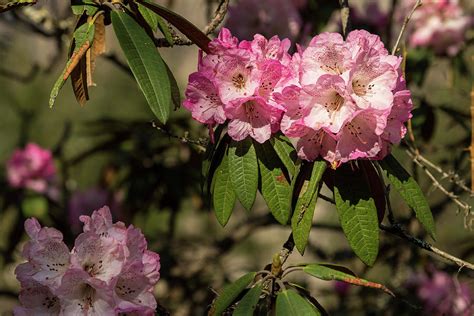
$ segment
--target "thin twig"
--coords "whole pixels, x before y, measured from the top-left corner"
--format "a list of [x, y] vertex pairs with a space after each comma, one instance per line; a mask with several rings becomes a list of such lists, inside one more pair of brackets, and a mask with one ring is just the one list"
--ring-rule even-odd
[[287, 240], [284, 244], [283, 247], [280, 252], [280, 260], [282, 266], [285, 263], [289, 256], [292, 252], [295, 246], [293, 235], [291, 232]]
[[467, 268], [474, 271], [474, 264], [468, 262], [456, 257], [437, 248], [433, 246], [429, 243], [423, 240], [417, 238], [408, 234], [401, 226], [397, 224], [390, 227], [380, 224], [380, 228], [385, 231], [406, 240], [419, 247], [435, 254], [445, 259], [454, 263], [462, 268], [466, 267]]
[[203, 150], [205, 150], [206, 145], [207, 147], [208, 141], [205, 139], [193, 139], [189, 138], [186, 136], [177, 136], [157, 125], [156, 122], [152, 121], [152, 126], [159, 131], [165, 134], [171, 138], [174, 138], [185, 144], [192, 144], [198, 146]]
[[[471, 143], [469, 149], [470, 153], [471, 165], [471, 192], [474, 192], [474, 83], [473, 83], [471, 91], [471, 108], [470, 106], [471, 114]], [[472, 54], [471, 59], [474, 64], [474, 55], [473, 56]]]
[[412, 16], [416, 9], [422, 5], [422, 0], [417, 0], [411, 11], [408, 16], [406, 16], [399, 34], [395, 44], [392, 50], [391, 54], [394, 55], [396, 52], [400, 43], [401, 39], [410, 20]]
[[227, 13], [230, 0], [221, 0], [215, 12], [214, 16], [209, 23], [204, 29], [204, 34], [208, 35], [214, 32], [219, 25], [221, 24], [225, 17]]

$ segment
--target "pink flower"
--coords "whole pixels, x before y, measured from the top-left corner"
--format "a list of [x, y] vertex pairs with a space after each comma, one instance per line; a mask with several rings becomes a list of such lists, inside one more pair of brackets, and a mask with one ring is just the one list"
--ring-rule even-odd
[[102, 207], [90, 216], [81, 216], [80, 220], [84, 223], [84, 232], [77, 237], [74, 247], [71, 252], [62, 241], [62, 234], [53, 228], [42, 228], [36, 219], [28, 219], [25, 223], [25, 228], [31, 239], [25, 246], [23, 254], [28, 261], [18, 266], [16, 270], [17, 277], [21, 284], [20, 302], [23, 306], [15, 308], [15, 314], [22, 315], [29, 313], [37, 313], [69, 315], [115, 315], [119, 313], [126, 313], [142, 315], [152, 315], [157, 305], [152, 289], [159, 279], [160, 261], [159, 255], [147, 249], [146, 239], [140, 231], [132, 226], [126, 227], [124, 223], [119, 222], [113, 223], [109, 207]]
[[56, 172], [54, 165], [52, 154], [49, 150], [43, 149], [36, 144], [30, 143], [23, 150], [19, 149], [16, 150], [6, 164], [8, 181], [10, 185], [15, 188], [26, 188], [41, 193], [45, 193]]
[[283, 37], [287, 37], [294, 39], [299, 35], [302, 23], [300, 14], [297, 9], [305, 4], [306, 0], [295, 0], [291, 1], [285, 0], [268, 0], [264, 1], [246, 0], [239, 0], [237, 4], [229, 6], [228, 18], [226, 23], [226, 27], [232, 30], [240, 39], [251, 39], [255, 33], [260, 33], [268, 37], [278, 34]]
[[[409, 44], [414, 47], [428, 47], [434, 49], [437, 54], [446, 54], [452, 56], [457, 54], [463, 45], [466, 33], [470, 26], [472, 26], [474, 18], [464, 13], [462, 8], [457, 1], [453, 0], [440, 1], [438, 0], [426, 0], [421, 7], [416, 10], [412, 17], [411, 26], [411, 30], [409, 36]], [[406, 2], [401, 8], [399, 13], [402, 17], [410, 11], [413, 6], [414, 0]]]

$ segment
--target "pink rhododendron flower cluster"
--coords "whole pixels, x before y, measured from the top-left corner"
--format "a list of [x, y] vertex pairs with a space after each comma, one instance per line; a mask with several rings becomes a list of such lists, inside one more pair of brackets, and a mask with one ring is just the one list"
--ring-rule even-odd
[[467, 283], [459, 283], [450, 275], [442, 271], [432, 269], [430, 274], [423, 273], [413, 276], [406, 285], [410, 288], [416, 290], [416, 295], [424, 305], [423, 315], [437, 316], [448, 315], [470, 316], [474, 314], [474, 298]]
[[[457, 0], [424, 0], [422, 6], [416, 10], [412, 17], [411, 26], [411, 31], [409, 37], [409, 44], [414, 47], [430, 47], [440, 54], [456, 55], [462, 46], [465, 39], [466, 32], [474, 21], [473, 17], [466, 14]], [[403, 3], [401, 13], [406, 14], [413, 6], [416, 0], [411, 0]]]
[[159, 255], [147, 249], [147, 242], [140, 230], [131, 225], [127, 227], [121, 222], [113, 223], [109, 207], [102, 207], [90, 216], [81, 216], [80, 220], [84, 223], [83, 231], [75, 241], [74, 247], [71, 252], [63, 241], [62, 233], [53, 228], [42, 227], [34, 217], [25, 221], [25, 229], [31, 240], [26, 243], [23, 250], [23, 255], [28, 261], [18, 266], [15, 272], [21, 284], [20, 300], [21, 306], [15, 308], [14, 315], [113, 315], [124, 314], [153, 315], [157, 304], [152, 292], [160, 276], [160, 260]]
[[238, 41], [227, 29], [223, 29], [217, 38], [210, 43], [210, 54], [200, 57], [197, 72], [190, 75], [184, 106], [191, 111], [193, 118], [202, 123], [212, 126], [228, 121], [228, 133], [232, 139], [239, 141], [249, 136], [261, 143], [265, 142], [278, 130], [295, 140], [298, 154], [301, 158], [312, 161], [320, 156], [335, 166], [358, 158], [381, 159], [389, 152], [391, 144], [398, 143], [407, 131], [403, 124], [411, 117], [412, 101], [400, 69], [401, 58], [389, 54], [378, 36], [360, 30], [351, 32], [345, 41], [339, 33], [323, 33], [313, 38], [308, 47], [291, 55], [287, 52], [291, 45], [288, 39], [281, 40], [275, 36], [269, 40], [257, 34], [252, 41]]
[[8, 183], [15, 188], [26, 188], [40, 193], [44, 193], [48, 190], [49, 186], [55, 175], [56, 171], [51, 151], [42, 148], [34, 143], [30, 143], [23, 149], [16, 149], [13, 154], [6, 164]]

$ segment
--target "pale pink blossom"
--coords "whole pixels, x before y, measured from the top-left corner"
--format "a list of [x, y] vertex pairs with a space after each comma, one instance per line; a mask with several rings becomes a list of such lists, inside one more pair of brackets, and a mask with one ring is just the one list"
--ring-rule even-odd
[[123, 222], [113, 222], [109, 207], [104, 207], [87, 216], [83, 215], [79, 218], [84, 224], [84, 232], [77, 237], [71, 252], [62, 241], [62, 234], [53, 228], [41, 227], [36, 219], [28, 219], [25, 223], [25, 229], [31, 239], [25, 244], [23, 255], [28, 261], [18, 266], [16, 270], [17, 277], [21, 284], [20, 300], [21, 306], [15, 309], [15, 315], [26, 315], [30, 313], [43, 315], [116, 315], [120, 313], [142, 315], [153, 315], [157, 304], [153, 294], [153, 289], [160, 276], [160, 259], [159, 255], [147, 249], [147, 242], [141, 231], [131, 225], [127, 227]]
[[41, 147], [33, 143], [28, 143], [24, 149], [16, 149], [13, 154], [6, 164], [8, 183], [15, 188], [26, 188], [41, 193], [45, 193], [48, 189], [56, 173], [52, 154], [49, 150], [41, 148]]
[[[412, 17], [411, 26], [408, 41], [411, 46], [416, 47], [428, 47], [433, 49], [438, 54], [456, 55], [462, 47], [464, 42], [467, 30], [472, 26], [474, 19], [464, 12], [458, 1], [454, 0], [424, 0], [422, 6], [416, 10]], [[400, 10], [400, 15], [403, 16], [409, 12], [415, 1], [411, 0], [403, 3]]]

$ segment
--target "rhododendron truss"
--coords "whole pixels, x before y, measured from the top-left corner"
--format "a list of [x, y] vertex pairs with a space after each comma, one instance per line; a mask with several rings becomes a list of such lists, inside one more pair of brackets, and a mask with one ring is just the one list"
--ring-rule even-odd
[[314, 37], [306, 48], [301, 47], [291, 56], [288, 51], [292, 43], [287, 39], [280, 40], [277, 36], [267, 39], [257, 33], [252, 41], [240, 41], [224, 28], [210, 44], [210, 54], [200, 56], [197, 72], [190, 75], [184, 105], [191, 112], [194, 119], [211, 127], [228, 122], [227, 133], [234, 141], [242, 141], [249, 136], [259, 143], [264, 143], [279, 131], [294, 140], [299, 158], [311, 161], [321, 157], [336, 167], [343, 163], [357, 159], [381, 160], [390, 152], [391, 145], [400, 142], [406, 132], [404, 124], [411, 116], [412, 104], [400, 67], [401, 58], [389, 54], [378, 36], [359, 29], [350, 33], [345, 41], [339, 33], [323, 33]]
[[76, 239], [72, 251], [64, 244], [62, 233], [53, 228], [42, 227], [35, 218], [26, 219], [25, 229], [31, 240], [26, 243], [23, 249], [23, 255], [27, 262], [19, 265], [15, 272], [21, 284], [20, 300], [21, 306], [15, 308], [14, 315], [112, 315], [125, 314], [154, 315], [157, 304], [152, 292], [155, 285], [159, 279], [160, 261], [159, 255], [147, 249], [147, 242], [140, 230], [132, 226], [127, 227], [121, 222], [113, 223], [109, 207], [102, 207], [90, 216], [81, 216], [80, 220], [84, 223], [83, 232]]

